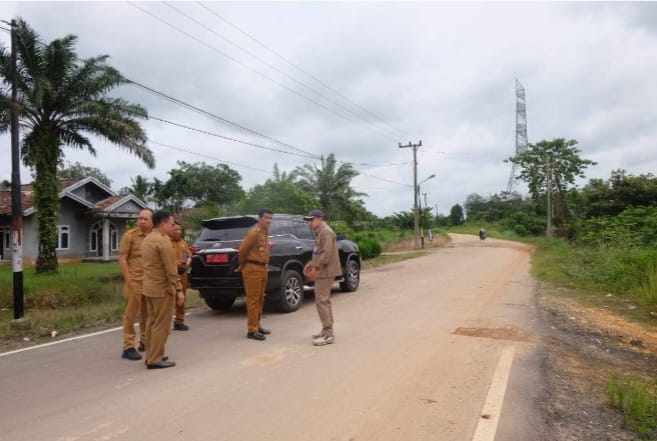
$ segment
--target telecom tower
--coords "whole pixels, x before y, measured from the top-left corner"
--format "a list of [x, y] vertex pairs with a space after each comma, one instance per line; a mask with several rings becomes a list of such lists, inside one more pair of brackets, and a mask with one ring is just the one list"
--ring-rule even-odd
[[[521, 83], [516, 78], [515, 82], [516, 92], [516, 145], [515, 154], [517, 155], [526, 151], [528, 143], [527, 132], [526, 106], [525, 95], [525, 90]], [[515, 173], [515, 164], [512, 164], [512, 168], [507, 187], [507, 192], [512, 192], [516, 184]]]

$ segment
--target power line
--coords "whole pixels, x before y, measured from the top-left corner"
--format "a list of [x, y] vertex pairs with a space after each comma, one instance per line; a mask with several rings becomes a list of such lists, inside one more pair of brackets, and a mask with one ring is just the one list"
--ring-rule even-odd
[[[216, 52], [241, 66], [246, 69], [272, 82], [282, 88], [310, 102], [315, 104], [344, 119], [351, 122], [355, 121], [347, 117], [327, 106], [277, 81], [273, 78], [245, 64], [217, 48], [207, 43], [175, 25], [170, 23], [147, 10], [140, 7], [132, 2], [128, 1], [129, 4], [155, 19], [199, 43], [200, 44]], [[365, 126], [367, 129], [372, 130], [369, 126]]]
[[[222, 135], [202, 129], [197, 128], [180, 123], [175, 122], [155, 116], [149, 114], [149, 119], [151, 119], [182, 128], [222, 139], [247, 145], [280, 153], [312, 159], [317, 159], [316, 156], [291, 152], [273, 148]], [[358, 165], [363, 166], [380, 167], [384, 168], [405, 165], [409, 164], [411, 162], [387, 163], [374, 164], [370, 163], [360, 163], [349, 161], [336, 161], [337, 163], [342, 164]]]
[[258, 148], [264, 149], [276, 152], [313, 159], [316, 159], [316, 156], [312, 156], [307, 154], [296, 153], [273, 148], [265, 146], [234, 138], [229, 137], [205, 130], [185, 125], [185, 124], [178, 123], [161, 118], [155, 116], [149, 115], [149, 119], [155, 120], [192, 131], [193, 131], [216, 137], [230, 141], [252, 146]]
[[173, 150], [182, 152], [212, 160], [222, 163], [233, 165], [237, 167], [241, 167], [269, 174], [274, 174], [270, 171], [269, 171], [238, 163], [225, 160], [222, 160], [212, 156], [197, 152], [184, 148], [149, 140], [148, 143], [168, 148]]
[[141, 89], [165, 99], [195, 112], [240, 129], [247, 132], [269, 140], [283, 146], [288, 148], [318, 159], [320, 158], [320, 156], [306, 151], [294, 146], [288, 144], [249, 128], [197, 107], [159, 91], [156, 90], [130, 79], [124, 78], [130, 83]]
[[212, 14], [265, 49], [273, 54], [290, 66], [307, 76], [353, 105], [361, 109], [367, 114], [381, 122], [399, 135], [403, 135], [402, 138], [406, 137], [403, 132], [395, 128], [379, 116], [373, 113], [366, 108], [353, 101], [320, 79], [294, 64], [281, 54], [260, 41], [225, 18], [201, 2], [199, 0], [198, 4]]
[[[306, 89], [307, 89], [339, 108], [356, 117], [370, 124], [372, 123], [365, 118], [325, 95], [320, 91], [295, 78], [272, 64], [267, 62], [250, 51], [235, 43], [228, 38], [220, 34], [214, 30], [171, 4], [165, 1], [164, 4], [176, 12], [204, 29], [225, 41], [225, 42], [242, 51], [251, 57], [273, 70]], [[382, 133], [386, 136], [397, 136], [396, 134]]]
[[[192, 105], [173, 97], [132, 80], [125, 78], [128, 82], [148, 92], [166, 99], [169, 101], [201, 114], [228, 124], [232, 125], [250, 133], [255, 134], [269, 140], [304, 154], [303, 155], [295, 154], [298, 156], [306, 157], [310, 159], [320, 159], [324, 156], [319, 156], [270, 137], [254, 130], [242, 126], [238, 124]], [[406, 186], [409, 184], [405, 184], [359, 171], [363, 175], [387, 182]], [[192, 128], [178, 123], [173, 124], [180, 126], [190, 130], [194, 130], [200, 132], [207, 132], [200, 129]], [[341, 161], [335, 161], [340, 164], [369, 165], [365, 163], [361, 164]], [[226, 139], [229, 138], [210, 132], [206, 133]], [[170, 121], [155, 117], [154, 119], [161, 120], [164, 122], [171, 123]], [[279, 151], [282, 153], [293, 154], [292, 152]], [[262, 148], [268, 148], [264, 146], [258, 146]], [[252, 143], [249, 144], [256, 146]]]

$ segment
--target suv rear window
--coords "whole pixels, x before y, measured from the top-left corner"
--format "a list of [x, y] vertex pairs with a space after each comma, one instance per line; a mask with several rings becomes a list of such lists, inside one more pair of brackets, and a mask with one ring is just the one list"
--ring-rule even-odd
[[257, 223], [257, 220], [251, 217], [241, 217], [237, 218], [212, 219], [204, 221], [202, 230], [197, 240], [206, 242], [217, 241], [242, 240], [250, 228]]

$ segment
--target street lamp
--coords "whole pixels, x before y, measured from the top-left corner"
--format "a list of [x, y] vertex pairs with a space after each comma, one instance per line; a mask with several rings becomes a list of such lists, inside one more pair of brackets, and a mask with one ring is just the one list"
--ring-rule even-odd
[[[434, 174], [432, 174], [426, 178], [419, 183], [416, 188], [416, 196], [415, 200], [418, 202], [415, 208], [415, 220], [416, 220], [415, 224], [420, 226], [418, 227], [421, 231], [421, 247], [424, 248], [424, 237], [423, 228], [420, 222], [420, 218], [419, 214], [421, 210], [421, 204], [420, 195], [421, 197], [420, 189], [420, 185], [427, 181], [427, 180], [435, 178], [437, 176]], [[416, 247], [417, 245], [417, 240], [418, 232], [416, 228]]]

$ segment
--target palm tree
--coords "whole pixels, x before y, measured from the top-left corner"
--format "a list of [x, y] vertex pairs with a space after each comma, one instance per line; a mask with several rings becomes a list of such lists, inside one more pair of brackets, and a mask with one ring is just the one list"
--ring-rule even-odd
[[146, 178], [140, 175], [131, 178], [132, 185], [130, 187], [126, 187], [126, 192], [133, 195], [139, 199], [144, 202], [148, 202], [148, 198], [153, 192], [153, 188], [151, 182]]
[[[151, 168], [155, 165], [152, 151], [145, 146], [147, 136], [135, 118], [147, 118], [147, 111], [142, 107], [119, 98], [108, 97], [107, 93], [112, 89], [128, 82], [118, 71], [107, 64], [107, 55], [80, 60], [74, 50], [77, 36], [69, 35], [47, 44], [41, 41], [39, 35], [22, 20], [18, 20], [17, 51], [18, 57], [17, 82], [20, 126], [24, 134], [21, 144], [21, 155], [25, 164], [33, 169], [38, 228], [38, 256], [36, 264], [36, 272], [55, 271], [58, 265], [56, 253], [58, 200], [59, 186], [57, 178], [57, 168], [64, 156], [63, 147], [68, 146], [77, 149], [85, 149], [95, 156], [96, 152], [86, 133], [104, 138], [135, 155]], [[7, 132], [9, 125], [11, 72], [10, 51], [5, 47], [0, 47], [0, 73], [5, 86], [0, 92], [0, 133]]]
[[320, 166], [307, 164], [296, 168], [291, 174], [291, 178], [295, 180], [296, 184], [319, 201], [320, 208], [326, 213], [327, 217], [334, 219], [341, 214], [348, 217], [349, 222], [364, 213], [363, 203], [359, 198], [367, 194], [356, 192], [351, 186], [351, 180], [360, 174], [348, 163], [344, 163], [338, 166], [334, 154], [330, 154], [326, 159], [322, 155]]

